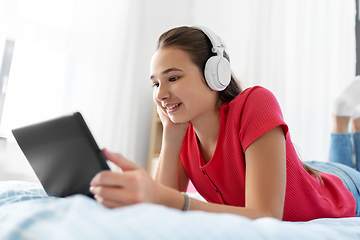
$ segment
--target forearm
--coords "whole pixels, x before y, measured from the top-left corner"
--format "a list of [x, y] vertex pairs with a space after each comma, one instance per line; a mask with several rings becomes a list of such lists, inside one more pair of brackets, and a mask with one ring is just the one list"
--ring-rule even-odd
[[[207, 212], [220, 213], [226, 213], [235, 214], [247, 217], [251, 219], [255, 219], [263, 217], [270, 217], [277, 218], [265, 210], [255, 208], [231, 206], [227, 205], [210, 203], [204, 202], [191, 198], [190, 201], [190, 206], [189, 210], [198, 210]], [[163, 186], [163, 190], [161, 194], [160, 193], [161, 199], [161, 204], [165, 205], [165, 206], [181, 210], [183, 210], [185, 202], [185, 198], [181, 192], [175, 190], [167, 187]]]
[[178, 173], [180, 158], [180, 152], [176, 151], [176, 149], [175, 148], [173, 152], [171, 148], [165, 149], [163, 147], [160, 154], [159, 161], [158, 169], [157, 170], [155, 180], [156, 181], [164, 185], [175, 189], [179, 189], [178, 182]]
[[191, 199], [190, 210], [199, 210], [208, 212], [221, 213], [229, 213], [247, 217], [251, 219], [255, 219], [263, 217], [270, 217], [277, 218], [270, 213], [260, 209], [245, 207], [240, 207], [227, 205], [203, 202], [195, 199]]
[[[176, 138], [172, 138], [172, 135], [168, 134], [164, 132], [161, 151], [159, 159], [159, 164], [156, 175], [155, 180], [160, 183], [166, 186], [179, 190], [183, 190], [184, 186], [179, 186], [179, 180], [180, 181], [184, 182], [186, 174], [182, 173], [184, 170], [180, 168], [182, 167], [180, 158], [182, 143], [183, 139]], [[180, 184], [181, 185], [185, 184]]]

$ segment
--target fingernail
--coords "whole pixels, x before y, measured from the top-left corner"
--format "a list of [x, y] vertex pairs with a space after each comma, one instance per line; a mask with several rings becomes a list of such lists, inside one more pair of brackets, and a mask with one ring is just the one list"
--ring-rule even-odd
[[111, 155], [113, 153], [108, 150], [109, 149], [104, 148], [103, 147], [103, 152], [107, 152], [106, 153]]

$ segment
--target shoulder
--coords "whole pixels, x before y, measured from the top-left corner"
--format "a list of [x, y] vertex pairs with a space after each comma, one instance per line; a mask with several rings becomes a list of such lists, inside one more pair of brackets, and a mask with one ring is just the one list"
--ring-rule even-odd
[[232, 101], [225, 103], [222, 107], [225, 111], [230, 112], [234, 112], [241, 113], [244, 111], [260, 111], [268, 109], [276, 110], [277, 112], [281, 112], [280, 107], [276, 98], [274, 94], [269, 90], [261, 86], [254, 86], [246, 89], [236, 96]]
[[259, 100], [276, 99], [275, 95], [269, 90], [261, 86], [255, 86], [247, 88], [243, 91], [230, 102], [230, 103], [235, 102], [233, 103], [240, 102], [244, 102], [249, 100], [249, 99], [253, 101]]
[[254, 140], [255, 140], [262, 135], [272, 129], [280, 125], [283, 126], [285, 136], [288, 130], [286, 123], [284, 121], [282, 112], [279, 104], [274, 94], [269, 90], [260, 86], [254, 86], [246, 89], [230, 102], [228, 108], [228, 116], [233, 118], [234, 124], [238, 125], [239, 132], [239, 136], [245, 150]]

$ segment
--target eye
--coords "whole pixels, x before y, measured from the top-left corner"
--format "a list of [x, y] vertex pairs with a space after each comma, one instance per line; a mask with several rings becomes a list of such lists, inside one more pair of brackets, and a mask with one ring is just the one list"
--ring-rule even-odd
[[158, 87], [159, 85], [159, 83], [154, 83], [156, 82], [152, 83], [152, 87]]
[[172, 77], [168, 79], [170, 80], [168, 81], [173, 82], [179, 79], [181, 77]]

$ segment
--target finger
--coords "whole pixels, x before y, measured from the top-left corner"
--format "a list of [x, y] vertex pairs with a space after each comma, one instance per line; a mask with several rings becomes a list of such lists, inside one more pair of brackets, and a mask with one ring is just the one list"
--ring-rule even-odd
[[99, 197], [103, 200], [108, 200], [108, 201], [116, 203], [116, 202], [120, 205], [127, 205], [139, 203], [143, 201], [143, 200], [140, 193], [139, 192], [129, 191], [129, 190], [125, 188], [107, 187], [100, 186], [96, 187], [92, 187], [90, 190], [93, 194], [99, 198]]
[[125, 195], [123, 190], [122, 188], [110, 187], [100, 186], [96, 186], [94, 187], [90, 187], [90, 191], [93, 195], [97, 197], [97, 198], [106, 199], [110, 201], [122, 203], [124, 202], [128, 202], [124, 198]]
[[109, 171], [110, 170], [104, 170], [95, 175], [95, 177], [91, 180], [90, 185], [91, 186], [110, 186], [114, 187], [123, 188], [123, 187], [135, 189], [140, 184], [141, 178], [141, 173], [137, 171], [129, 171], [121, 173]]
[[168, 117], [167, 113], [164, 107], [157, 106], [157, 111], [159, 116], [162, 117]]
[[131, 170], [133, 170], [141, 168], [140, 166], [133, 162], [127, 159], [120, 154], [111, 152], [104, 148], [103, 150], [102, 150], [106, 158], [117, 165], [118, 166], [124, 171]]
[[94, 195], [95, 200], [102, 205], [109, 208], [116, 208], [125, 206], [127, 206], [117, 201], [113, 201], [106, 199], [105, 199], [101, 197], [102, 196]]
[[95, 175], [93, 179], [91, 180], [90, 185], [92, 186], [105, 185], [112, 186], [116, 186], [120, 187], [122, 186], [121, 182], [121, 173], [116, 172], [112, 172], [109, 170], [103, 170]]
[[160, 114], [165, 114], [165, 112], [162, 106], [161, 108], [158, 104], [157, 108], [157, 112], [160, 116]]

